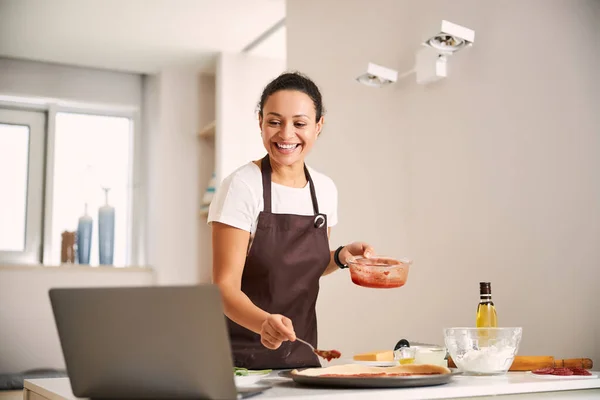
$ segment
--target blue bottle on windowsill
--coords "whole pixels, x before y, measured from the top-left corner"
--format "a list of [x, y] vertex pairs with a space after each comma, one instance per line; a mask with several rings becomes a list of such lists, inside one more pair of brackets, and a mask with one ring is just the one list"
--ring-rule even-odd
[[115, 208], [108, 204], [108, 196], [109, 188], [102, 188], [105, 192], [105, 205], [99, 208], [98, 215], [99, 247], [99, 261], [100, 265], [113, 265], [114, 247], [115, 223]]
[[84, 265], [89, 265], [90, 261], [90, 257], [92, 238], [93, 223], [93, 219], [88, 215], [88, 207], [87, 202], [84, 207], [84, 215], [80, 217], [78, 221], [77, 238], [77, 249], [78, 263]]

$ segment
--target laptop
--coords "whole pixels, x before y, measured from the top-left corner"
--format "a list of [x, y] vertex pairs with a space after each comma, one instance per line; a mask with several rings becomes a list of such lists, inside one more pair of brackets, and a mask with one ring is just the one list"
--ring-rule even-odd
[[194, 286], [174, 286], [87, 288], [50, 288], [49, 295], [65, 362], [73, 393], [77, 397], [104, 399], [178, 398], [197, 399], [229, 399], [244, 398], [264, 391], [268, 386], [236, 388], [234, 377], [230, 343], [219, 288], [215, 285], [206, 284]]

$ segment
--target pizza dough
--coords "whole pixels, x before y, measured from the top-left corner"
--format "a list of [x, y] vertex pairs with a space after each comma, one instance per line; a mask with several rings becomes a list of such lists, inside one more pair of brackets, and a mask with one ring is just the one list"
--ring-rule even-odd
[[345, 377], [371, 377], [402, 376], [425, 375], [431, 375], [450, 374], [451, 372], [448, 368], [436, 365], [426, 364], [401, 365], [392, 367], [373, 367], [356, 364], [347, 364], [321, 368], [310, 368], [302, 371], [294, 370], [290, 373], [300, 375], [318, 377], [316, 376]]

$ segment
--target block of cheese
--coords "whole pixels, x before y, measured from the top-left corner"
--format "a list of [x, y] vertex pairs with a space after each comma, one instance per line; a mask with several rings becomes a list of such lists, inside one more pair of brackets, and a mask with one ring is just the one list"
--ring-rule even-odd
[[378, 351], [366, 353], [357, 354], [352, 357], [356, 361], [393, 361], [394, 359], [393, 350], [387, 350], [385, 351]]

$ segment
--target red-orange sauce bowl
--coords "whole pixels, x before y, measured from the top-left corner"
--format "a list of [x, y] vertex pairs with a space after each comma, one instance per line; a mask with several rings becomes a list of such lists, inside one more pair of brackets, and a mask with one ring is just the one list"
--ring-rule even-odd
[[355, 257], [348, 261], [349, 268], [352, 281], [357, 285], [369, 288], [377, 288], [384, 289], [401, 287], [406, 283], [408, 276], [409, 268], [413, 261], [405, 259], [395, 259], [390, 257], [380, 256], [375, 256], [370, 258], [359, 257]]

